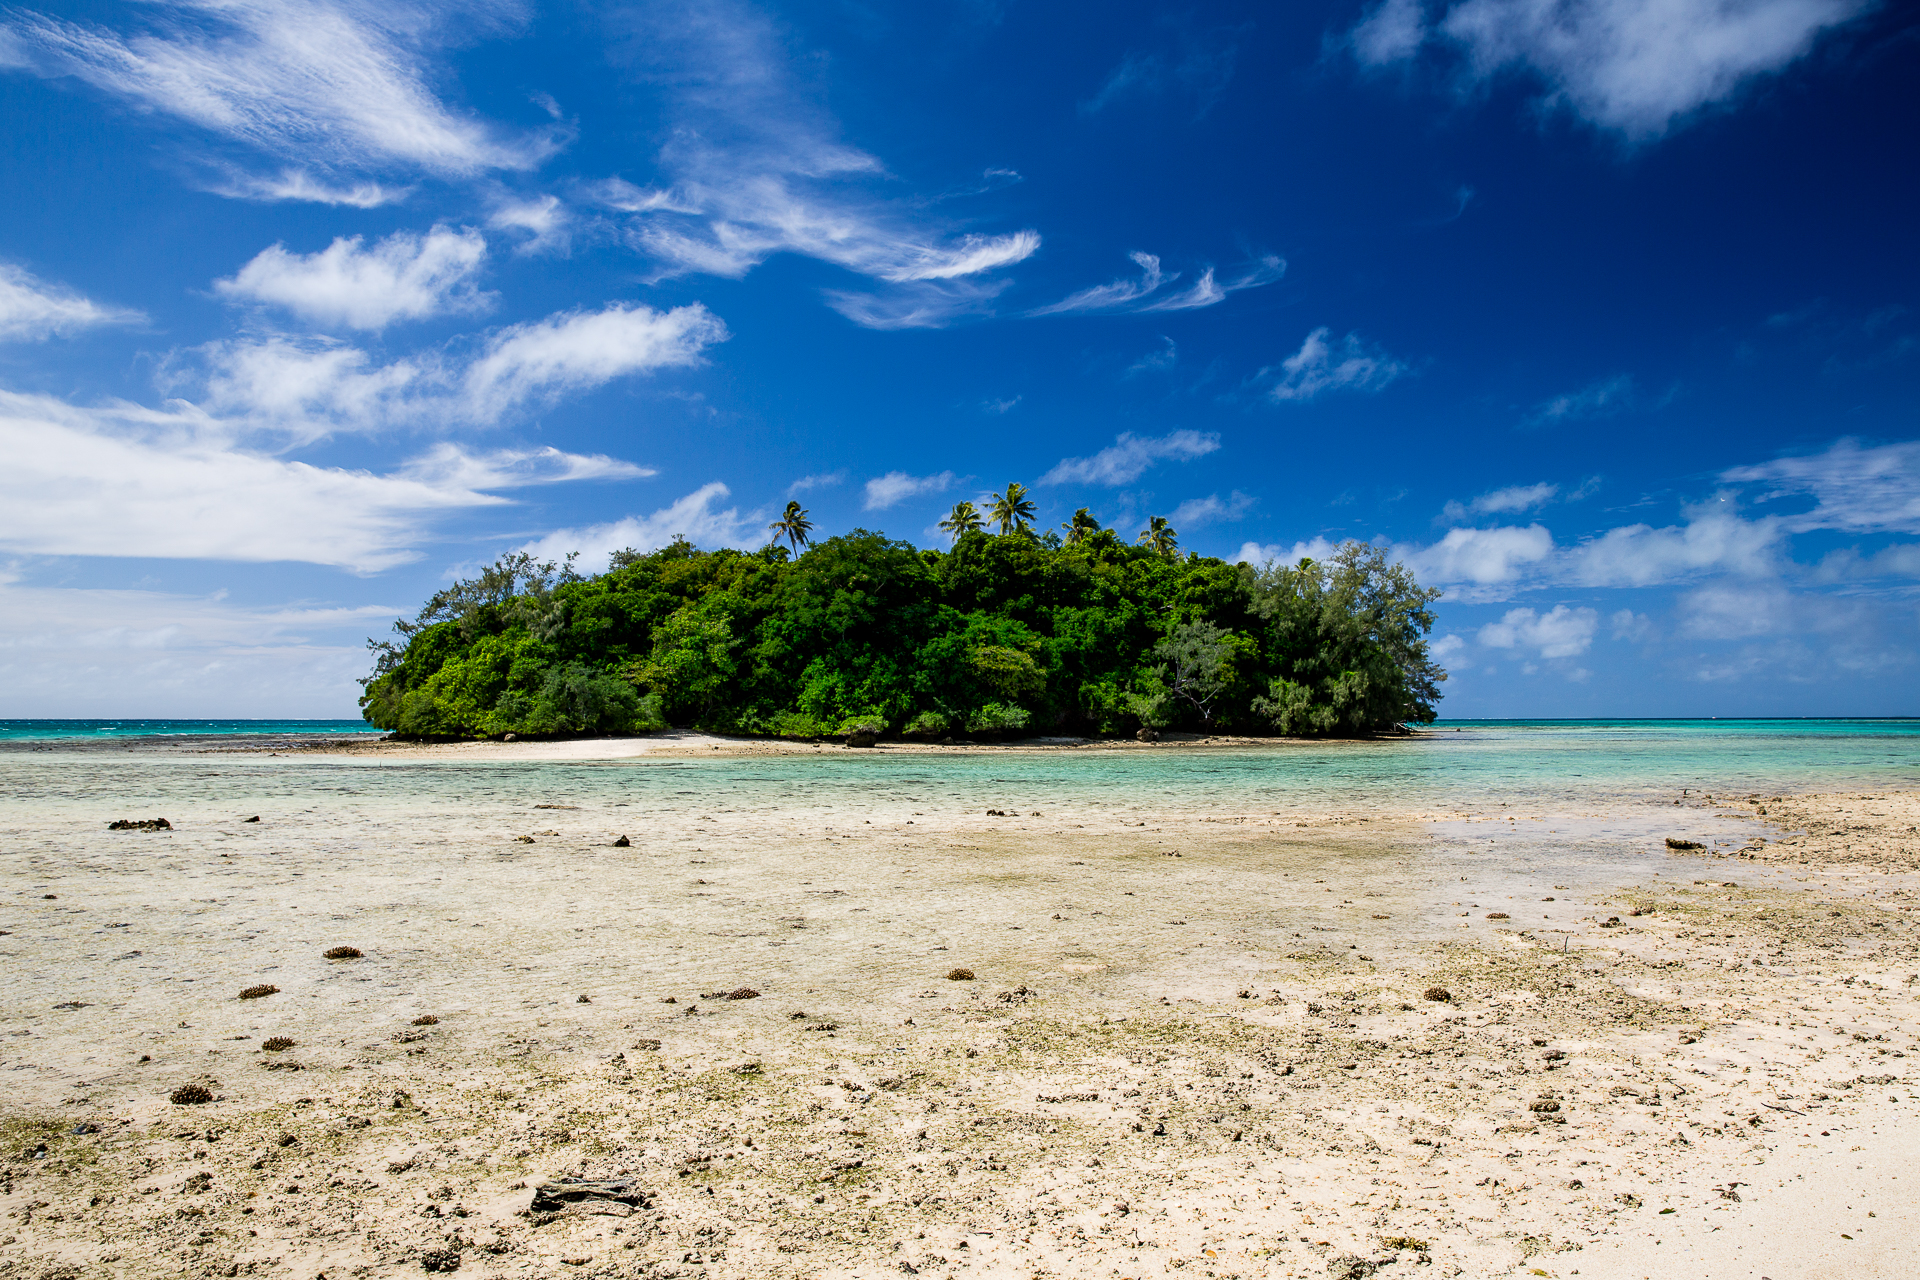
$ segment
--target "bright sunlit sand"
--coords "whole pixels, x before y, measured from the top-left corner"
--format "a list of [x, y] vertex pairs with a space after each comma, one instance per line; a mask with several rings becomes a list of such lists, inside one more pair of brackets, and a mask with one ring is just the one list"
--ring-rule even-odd
[[[1107, 753], [1032, 751], [568, 761], [435, 749], [394, 755], [157, 750], [6, 753], [6, 1017], [8, 1265], [104, 1267], [118, 1274], [404, 1275], [454, 1267], [474, 1275], [1254, 1275], [1898, 1275], [1920, 1227], [1899, 1184], [1920, 1123], [1912, 1089], [1916, 793], [1681, 795], [1666, 777], [1513, 785], [1512, 764], [1548, 760], [1560, 738], [1478, 730], [1461, 740]], [[619, 1184], [533, 1208], [535, 1188], [567, 1177]], [[170, 830], [107, 832], [107, 820], [164, 817]], [[1615, 746], [1659, 773], [1661, 743]], [[1451, 780], [1421, 776], [1436, 751], [1454, 752]], [[1753, 768], [1753, 742], [1718, 761]]]

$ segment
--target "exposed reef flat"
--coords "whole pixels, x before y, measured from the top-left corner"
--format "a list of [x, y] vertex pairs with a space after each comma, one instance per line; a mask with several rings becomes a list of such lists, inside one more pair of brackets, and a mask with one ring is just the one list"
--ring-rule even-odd
[[[171, 830], [108, 832], [96, 799], [12, 805], [6, 815], [0, 1206], [0, 1276], [356, 1275], [863, 1276], [1898, 1276], [1920, 1246], [1910, 1167], [1920, 1139], [1914, 1072], [1920, 885], [1904, 858], [1920, 798], [1907, 792], [1699, 801], [1662, 813], [1704, 849], [1610, 862], [1551, 857], [1563, 814], [1468, 809], [1107, 814], [1024, 810], [752, 814], [688, 807], [646, 817], [566, 793], [402, 804], [322, 794], [289, 777], [283, 797], [230, 815], [168, 808]], [[1526, 857], [1500, 844], [1537, 825]]]

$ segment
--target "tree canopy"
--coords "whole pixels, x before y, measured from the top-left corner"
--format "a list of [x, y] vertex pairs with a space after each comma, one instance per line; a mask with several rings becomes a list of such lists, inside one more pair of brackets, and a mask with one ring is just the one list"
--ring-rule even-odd
[[1255, 569], [1150, 544], [1136, 547], [1079, 516], [1071, 539], [1037, 538], [1009, 512], [1004, 536], [962, 526], [950, 551], [925, 550], [861, 529], [810, 545], [795, 538], [754, 552], [698, 550], [683, 540], [652, 553], [618, 552], [607, 572], [593, 576], [517, 554], [435, 595], [415, 619], [396, 623], [398, 641], [377, 641], [361, 707], [370, 724], [409, 736], [440, 737], [636, 732], [672, 724], [742, 734], [816, 738], [865, 729], [925, 738], [1055, 732], [1109, 735], [1174, 725], [1250, 734], [1364, 735], [1432, 719], [1444, 676], [1425, 645], [1437, 596], [1378, 548], [1349, 542], [1327, 560]]

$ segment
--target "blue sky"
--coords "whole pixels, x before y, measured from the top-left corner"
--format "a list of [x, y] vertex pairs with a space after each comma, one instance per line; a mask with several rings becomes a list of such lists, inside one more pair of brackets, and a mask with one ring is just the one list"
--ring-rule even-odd
[[207, 0], [14, 7], [0, 14], [0, 544], [0, 716], [353, 715], [365, 639], [452, 577], [521, 546], [599, 567], [618, 546], [754, 545], [790, 496], [828, 533], [866, 526], [931, 547], [950, 503], [1023, 480], [1052, 524], [1084, 505], [1130, 538], [1151, 514], [1170, 516], [1186, 548], [1232, 559], [1298, 558], [1349, 537], [1383, 542], [1445, 592], [1437, 632], [1452, 716], [1920, 714], [1920, 169], [1920, 31], [1904, 8], [1861, 0], [1394, 0], [1372, 5], [919, 3], [465, 4]]

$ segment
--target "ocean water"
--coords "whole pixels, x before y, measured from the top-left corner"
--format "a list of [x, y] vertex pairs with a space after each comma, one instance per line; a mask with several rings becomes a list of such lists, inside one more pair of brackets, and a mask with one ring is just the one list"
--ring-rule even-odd
[[0, 719], [0, 743], [164, 737], [339, 735], [380, 733], [362, 720], [152, 719]]
[[[614, 806], [674, 819], [692, 813], [907, 816], [918, 813], [1075, 808], [1112, 814], [1339, 812], [1527, 809], [1537, 813], [1617, 815], [1698, 796], [1920, 786], [1920, 720], [1881, 720], [1449, 721], [1405, 740], [1284, 744], [1269, 748], [831, 753], [780, 757], [549, 762], [405, 760], [302, 754], [277, 757], [232, 751], [235, 722], [143, 722], [208, 725], [201, 738], [155, 737], [106, 750], [54, 739], [0, 754], [0, 806], [113, 796], [117, 805], [230, 806], [270, 802], [377, 808], [398, 805], [453, 813], [543, 802]], [[278, 724], [280, 735], [338, 732], [355, 722], [250, 722]]]

